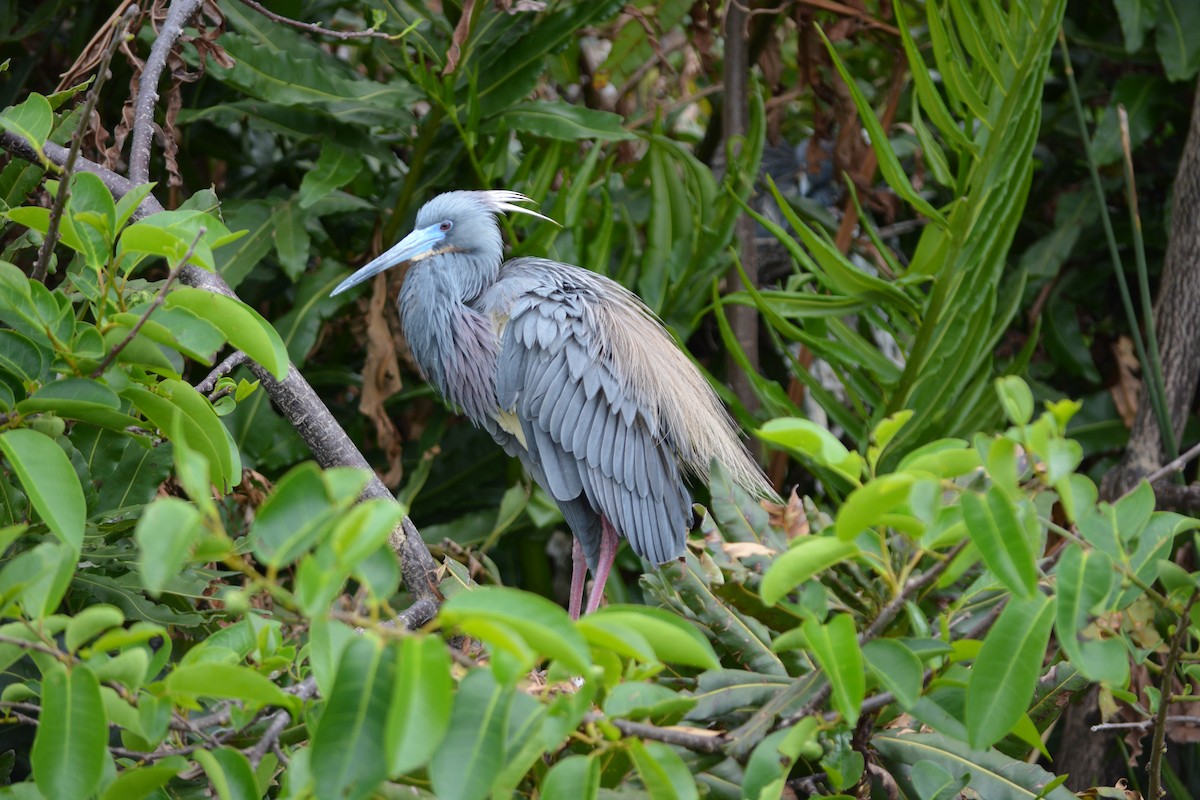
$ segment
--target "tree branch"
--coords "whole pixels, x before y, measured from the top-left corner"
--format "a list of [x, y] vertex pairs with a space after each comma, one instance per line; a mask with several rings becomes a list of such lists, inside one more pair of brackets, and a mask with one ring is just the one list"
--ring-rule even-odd
[[242, 351], [236, 351], [221, 362], [210, 372], [208, 376], [194, 387], [198, 393], [208, 395], [214, 390], [218, 381], [248, 360], [248, 356]]
[[159, 97], [157, 87], [168, 58], [183, 30], [183, 26], [195, 15], [202, 5], [203, 0], [172, 0], [166, 19], [153, 44], [138, 82], [138, 92], [135, 104], [129, 162], [129, 177], [136, 185], [149, 181], [149, 165], [154, 124], [154, 109]]
[[1148, 785], [1146, 797], [1155, 800], [1162, 796], [1161, 785], [1161, 770], [1162, 758], [1165, 751], [1165, 739], [1168, 710], [1170, 705], [1171, 685], [1174, 678], [1174, 672], [1190, 628], [1190, 610], [1200, 597], [1200, 590], [1194, 590], [1177, 621], [1177, 628], [1171, 641], [1163, 671], [1163, 684], [1160, 694], [1159, 708], [1154, 720], [1153, 736], [1148, 767]]
[[584, 717], [585, 723], [606, 722], [619, 730], [623, 736], [653, 740], [680, 747], [698, 753], [720, 753], [726, 741], [725, 736], [708, 732], [690, 732], [687, 728], [675, 727], [661, 727], [650, 724], [621, 719], [606, 718], [601, 714], [593, 712]]
[[283, 16], [269, 10], [254, 0], [240, 0], [243, 4], [253, 9], [273, 21], [303, 30], [308, 32], [343, 40], [363, 38], [377, 38], [388, 39], [393, 38], [388, 34], [375, 30], [351, 31], [342, 31], [332, 30], [313, 23], [308, 23]]

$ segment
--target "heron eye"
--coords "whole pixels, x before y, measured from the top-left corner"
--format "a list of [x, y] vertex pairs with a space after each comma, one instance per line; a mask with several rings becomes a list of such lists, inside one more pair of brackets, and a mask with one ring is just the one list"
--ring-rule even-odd
[[453, 225], [452, 221], [447, 220], [440, 223], [439, 230], [444, 233], [448, 232], [452, 229]]

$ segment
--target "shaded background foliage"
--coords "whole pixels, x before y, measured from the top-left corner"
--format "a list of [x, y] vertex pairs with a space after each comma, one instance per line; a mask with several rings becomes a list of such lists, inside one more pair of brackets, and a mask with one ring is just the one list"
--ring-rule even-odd
[[[322, 514], [345, 511], [354, 482], [316, 477], [304, 443], [262, 390], [236, 392], [217, 404], [247, 479], [209, 508], [187, 462], [197, 445], [131, 401], [170, 440], [152, 448], [76, 421], [58, 443], [81, 478], [89, 512], [88, 560], [61, 601], [72, 618], [99, 600], [169, 636], [184, 668], [224, 647], [263, 675], [316, 676], [329, 715], [362, 699], [400, 712], [358, 725], [321, 722], [280, 796], [368, 787], [409, 773], [447, 797], [582, 784], [660, 796], [685, 796], [693, 774], [718, 797], [782, 783], [778, 757], [801, 758], [789, 788], [853, 792], [862, 775], [915, 797], [954, 796], [973, 764], [976, 782], [1055, 739], [1051, 706], [1092, 679], [1104, 683], [1106, 709], [1154, 711], [1144, 653], [1135, 658], [1131, 695], [1127, 652], [1072, 652], [1020, 664], [1030, 727], [983, 725], [966, 663], [1026, 632], [1074, 634], [1096, 609], [1125, 614], [1095, 644], [1133, 641], [1160, 655], [1191, 578], [1159, 566], [1190, 522], [1148, 511], [1144, 491], [1124, 501], [1123, 542], [1112, 552], [1077, 467], [1097, 481], [1122, 456], [1142, 372], [1113, 279], [1053, 20], [1061, 5], [966, 3], [847, 6], [800, 2], [754, 9], [748, 31], [755, 76], [747, 87], [723, 86], [723, 9], [703, 3], [270, 3], [274, 12], [348, 31], [376, 27], [397, 37], [336, 40], [292, 29], [232, 0], [219, 0], [184, 41], [162, 85], [161, 140], [150, 170], [164, 206], [208, 213], [242, 237], [213, 251], [215, 270], [279, 333], [279, 342], [404, 503], [455, 584], [502, 583], [560, 597], [569, 544], [554, 506], [480, 433], [443, 408], [414, 374], [392, 306], [399, 275], [352, 296], [327, 297], [340, 278], [404, 233], [421, 203], [443, 189], [497, 185], [527, 193], [564, 227], [505, 221], [514, 254], [542, 253], [610, 275], [639, 292], [720, 384], [745, 370], [752, 393], [722, 392], [741, 423], [763, 428], [771, 479], [813, 498], [767, 512], [715, 479], [703, 531], [713, 551], [638, 581], [643, 567], [626, 552], [610, 597], [659, 605], [706, 631], [699, 643], [671, 621], [609, 615], [630, 651], [604, 655], [602, 622], [577, 633], [543, 604], [491, 594], [502, 626], [527, 616], [569, 644], [554, 650], [537, 631], [517, 627], [528, 651], [487, 636], [485, 601], [463, 593], [442, 618], [490, 644], [495, 663], [459, 676], [446, 753], [485, 741], [520, 772], [506, 774], [494, 763], [463, 771], [368, 725], [398, 726], [408, 706], [395, 671], [427, 659], [431, 675], [448, 669], [432, 637], [381, 645], [320, 614], [341, 587], [309, 576], [334, 558], [317, 541], [338, 538], [332, 527], [285, 545], [279, 536], [304, 515], [288, 507], [315, 492]], [[1170, 197], [1200, 58], [1191, 2], [1068, 3], [1062, 20], [1119, 246], [1129, 260], [1138, 246], [1126, 215], [1117, 104], [1127, 108], [1150, 278], [1166, 251]], [[93, 73], [109, 8], [66, 1], [4, 8], [2, 106], [72, 86]], [[720, 755], [690, 740], [678, 751], [631, 728], [601, 768], [596, 732], [549, 773], [537, 759], [586, 718], [599, 695], [608, 718], [670, 726], [682, 720], [735, 733]], [[139, 75], [167, 5], [158, 2], [114, 63], [83, 153], [124, 172], [120, 142], [130, 126], [124, 86]], [[246, 760], [276, 718], [267, 717], [198, 763], [212, 783], [267, 790], [278, 762]], [[1033, 588], [1061, 559], [1073, 573], [1159, 582], [1160, 604], [1140, 605], [1118, 585], [1050, 607]], [[933, 472], [947, 481], [982, 463], [988, 475], [922, 518], [911, 472], [919, 446], [948, 438]], [[874, 560], [847, 518], [866, 506], [921, 519], [928, 532]], [[605, 668], [573, 701], [512, 691], [535, 651], [570, 669]], [[380, 559], [386, 511], [357, 534], [376, 548], [346, 569], [384, 611], [397, 577]], [[0, 196], [9, 208], [50, 204], [36, 167], [14, 160], [0, 177]], [[721, 106], [742, 92], [749, 108], [750, 135], [734, 158], [721, 141]], [[230, 673], [249, 723], [264, 702], [300, 714], [295, 702], [242, 673]], [[5, 524], [30, 516], [14, 453], [6, 450]], [[915, 755], [897, 719], [902, 710], [937, 732], [938, 760]], [[4, 258], [30, 271], [40, 237], [13, 224], [6, 231]], [[762, 313], [757, 359], [726, 323], [737, 305]], [[207, 533], [156, 544], [132, 538], [135, 524], [192, 531], [200, 513]], [[732, 235], [745, 201], [760, 215], [756, 254]], [[238, 575], [227, 547], [246, 548], [272, 572]], [[1034, 417], [1032, 400], [1084, 399], [1082, 410]], [[186, 669], [164, 690], [180, 714], [194, 696]], [[310, 630], [312, 662], [305, 667], [281, 621]], [[1194, 756], [1173, 750], [1176, 795], [1193, 780]], [[127, 288], [151, 293], [173, 264], [145, 268]], [[165, 546], [181, 576], [154, 575], [145, 555]], [[892, 778], [869, 772], [861, 740], [870, 734]], [[24, 777], [30, 729], [15, 727], [9, 741]], [[993, 388], [994, 376], [1026, 373], [1034, 392]], [[1039, 529], [1028, 553], [1011, 554], [1019, 521]], [[50, 559], [23, 532], [9, 559]], [[930, 93], [905, 65], [925, 61], [942, 81]], [[12, 393], [53, 384], [49, 358]], [[42, 674], [14, 651], [10, 687]], [[893, 699], [862, 714], [864, 678]], [[208, 368], [172, 355], [169, 367], [196, 383]], [[1016, 440], [1041, 464], [1069, 463], [1040, 471], [1004, 452]], [[939, 605], [959, 612], [942, 641], [932, 631]], [[52, 138], [64, 143], [79, 121], [69, 102]], [[763, 575], [769, 558], [814, 532], [775, 568], [774, 589]], [[88, 274], [63, 247], [55, 276]], [[363, 765], [339, 771], [333, 754], [357, 748]], [[146, 506], [170, 472], [164, 492], [194, 502]], [[754, 261], [761, 285], [743, 286], [735, 270]], [[864, 527], [904, 529], [905, 520], [865, 516]], [[887, 638], [895, 597], [912, 603]], [[1164, 636], [1139, 640], [1127, 630], [1144, 621]], [[919, 603], [903, 591], [907, 579], [925, 574]], [[145, 721], [128, 751], [156, 744]], [[173, 348], [193, 357], [217, 346], [189, 341]], [[210, 336], [248, 350], [214, 319]], [[1047, 774], [1029, 769], [1022, 788], [1044, 788]], [[181, 797], [197, 785], [174, 777], [169, 794]], [[205, 454], [210, 472], [225, 453], [219, 441]], [[277, 619], [246, 612], [249, 602], [276, 609]], [[664, 630], [677, 633], [674, 648], [652, 646]], [[26, 598], [25, 617], [53, 614]], [[1007, 400], [1009, 437], [968, 441], [1004, 429]], [[810, 565], [839, 566], [816, 582]]]

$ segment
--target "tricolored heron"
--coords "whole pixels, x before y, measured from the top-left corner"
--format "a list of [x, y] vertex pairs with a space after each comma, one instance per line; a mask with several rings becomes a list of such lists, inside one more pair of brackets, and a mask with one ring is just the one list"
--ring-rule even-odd
[[614, 281], [578, 267], [541, 258], [519, 258], [503, 262], [503, 245], [496, 214], [516, 212], [549, 219], [516, 204], [530, 199], [511, 191], [454, 191], [437, 196], [419, 210], [413, 232], [345, 280], [332, 293], [337, 294], [401, 263], [412, 264], [398, 298], [400, 320], [415, 362], [436, 391], [494, 437], [508, 454], [518, 457], [537, 483], [555, 499], [574, 535], [570, 614], [579, 618], [587, 568], [595, 577], [586, 612], [597, 609], [622, 535], [638, 555], [658, 564], [683, 556], [692, 504], [681, 473], [705, 479], [712, 459], [721, 462], [737, 483], [758, 495], [774, 495], [762, 473], [742, 445], [735, 426], [703, 376], [638, 297]]

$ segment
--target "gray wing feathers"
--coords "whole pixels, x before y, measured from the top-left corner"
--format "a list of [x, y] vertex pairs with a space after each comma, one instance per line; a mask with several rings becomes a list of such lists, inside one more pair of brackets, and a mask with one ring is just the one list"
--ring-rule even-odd
[[531, 474], [557, 501], [592, 565], [599, 554], [600, 514], [606, 517], [638, 554], [658, 564], [682, 555], [688, 524], [690, 503], [667, 432], [658, 430], [658, 424], [618, 378], [619, 365], [611, 362], [586, 310], [587, 302], [602, 302], [581, 288], [536, 286], [513, 302], [502, 338], [497, 368], [497, 398], [502, 409], [515, 412], [525, 435]]

